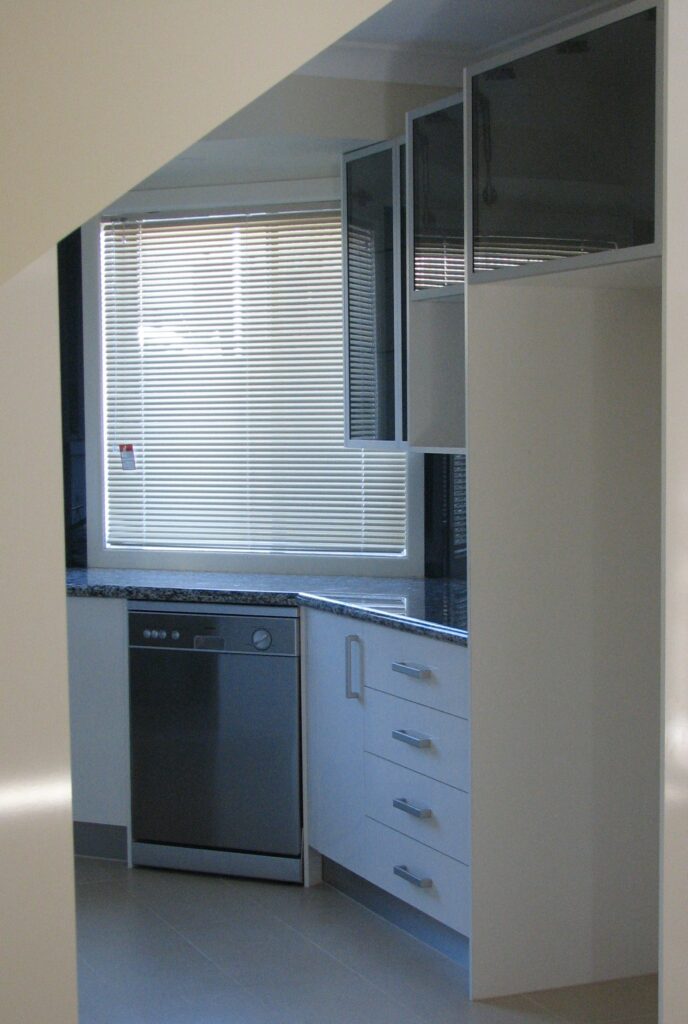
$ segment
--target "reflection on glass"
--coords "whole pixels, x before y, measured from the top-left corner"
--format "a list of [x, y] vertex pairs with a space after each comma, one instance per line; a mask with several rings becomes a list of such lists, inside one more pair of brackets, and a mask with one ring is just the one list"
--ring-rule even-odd
[[651, 9], [475, 76], [473, 80], [473, 163], [474, 271], [491, 270], [653, 243], [655, 220], [655, 55], [656, 12]]
[[464, 218], [463, 123], [462, 104], [453, 104], [440, 110], [416, 117], [412, 122], [413, 142], [413, 186], [414, 252], [413, 259], [414, 291], [459, 284], [464, 281]]
[[353, 439], [395, 440], [394, 371], [393, 152], [391, 148], [351, 160], [346, 164], [349, 391], [349, 432]]
[[406, 225], [407, 221], [406, 198], [406, 144], [401, 144], [399, 148], [400, 211], [400, 308], [401, 330], [401, 383], [402, 405], [402, 431], [401, 438], [404, 442], [408, 439], [407, 414], [407, 362], [408, 358], [407, 347], [407, 305], [406, 301], [407, 285], [407, 266]]

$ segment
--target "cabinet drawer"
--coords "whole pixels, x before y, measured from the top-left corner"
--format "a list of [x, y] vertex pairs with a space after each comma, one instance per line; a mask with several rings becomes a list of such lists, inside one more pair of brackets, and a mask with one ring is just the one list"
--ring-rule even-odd
[[[423, 845], [414, 840], [370, 819], [365, 819], [363, 864], [366, 879], [464, 935], [470, 935], [471, 903], [470, 869], [465, 865]], [[410, 877], [399, 877], [394, 868]], [[416, 885], [411, 879], [425, 883]]]
[[469, 717], [469, 668], [467, 648], [455, 644], [420, 636], [381, 626], [371, 625], [366, 629], [365, 644], [366, 685], [373, 688], [447, 712], [464, 717]]
[[470, 801], [469, 794], [368, 753], [365, 757], [365, 771], [366, 815], [466, 864], [470, 864]]
[[470, 738], [468, 721], [391, 695], [365, 688], [364, 741], [366, 751], [468, 792], [470, 785]]

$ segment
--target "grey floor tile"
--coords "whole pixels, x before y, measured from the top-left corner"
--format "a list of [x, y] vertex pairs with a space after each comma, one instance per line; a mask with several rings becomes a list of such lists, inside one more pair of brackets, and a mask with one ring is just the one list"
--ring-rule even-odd
[[422, 1019], [400, 1001], [345, 965], [278, 918], [258, 915], [239, 932], [232, 924], [218, 924], [195, 933], [191, 941], [240, 984], [262, 998], [285, 1021], [297, 1021], [306, 1024], [327, 1021], [331, 1024], [355, 1024], [369, 1020], [378, 1024], [395, 1021], [399, 1024], [418, 1024]]
[[127, 876], [127, 867], [120, 861], [109, 861], [96, 858], [75, 857], [75, 881], [77, 886], [101, 882], [118, 880], [125, 881]]
[[656, 974], [583, 986], [532, 993], [530, 997], [540, 1006], [549, 1010], [567, 1024], [622, 1024], [644, 1018], [657, 1019], [658, 988]]
[[467, 973], [454, 963], [331, 888], [323, 886], [308, 890], [285, 890], [264, 893], [262, 899], [271, 905], [280, 918], [343, 963], [400, 1001], [423, 1019], [431, 1019], [434, 1024], [451, 1024], [458, 1019], [457, 1014], [469, 1005]]
[[181, 1002], [221, 995], [226, 990], [227, 979], [221, 970], [143, 903], [139, 902], [118, 883], [83, 886], [77, 906], [77, 937], [80, 957], [108, 989], [114, 1002], [125, 999], [136, 1003], [142, 1016], [162, 1008], [169, 1014]]
[[656, 978], [643, 978], [476, 1003], [469, 1002], [467, 974], [459, 966], [327, 886], [306, 890], [292, 886], [142, 869], [130, 871], [118, 863], [78, 859], [77, 907], [81, 1024], [485, 1024], [656, 1024]]
[[213, 923], [236, 921], [239, 926], [245, 915], [266, 914], [270, 912], [258, 904], [241, 880], [234, 880], [219, 877], [149, 869], [133, 869], [129, 874], [127, 889], [136, 900], [152, 909], [167, 922], [182, 932], [186, 929], [197, 930]]

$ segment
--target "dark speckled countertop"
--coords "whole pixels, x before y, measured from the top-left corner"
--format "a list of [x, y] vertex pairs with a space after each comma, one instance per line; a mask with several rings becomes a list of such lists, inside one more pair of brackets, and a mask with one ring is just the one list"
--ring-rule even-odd
[[172, 602], [189, 602], [314, 607], [467, 646], [467, 591], [465, 583], [452, 580], [367, 577], [237, 574], [206, 572], [111, 569], [69, 569], [67, 573], [67, 593], [71, 596], [89, 596]]

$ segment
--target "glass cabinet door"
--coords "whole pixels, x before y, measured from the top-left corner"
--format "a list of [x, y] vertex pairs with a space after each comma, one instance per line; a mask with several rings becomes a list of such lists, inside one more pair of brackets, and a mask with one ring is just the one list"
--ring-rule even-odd
[[409, 281], [411, 298], [433, 297], [460, 292], [465, 277], [464, 246], [463, 102], [456, 95], [439, 104], [408, 114], [407, 137], [409, 144], [409, 180], [410, 244]]
[[600, 26], [546, 48], [472, 75], [472, 164], [473, 272], [510, 269], [583, 254], [614, 253], [655, 242], [655, 131], [656, 11], [651, 9]]
[[400, 211], [399, 232], [398, 288], [397, 311], [399, 330], [398, 356], [400, 367], [398, 378], [397, 402], [400, 407], [401, 431], [401, 442], [406, 442], [408, 437], [407, 416], [407, 377], [408, 371], [407, 330], [407, 208], [406, 171], [406, 144], [401, 142], [398, 149], [397, 161], [399, 180], [399, 207]]
[[347, 369], [348, 437], [349, 442], [396, 442], [398, 437], [396, 364], [399, 347], [399, 208], [398, 143], [391, 141], [345, 155], [343, 167], [344, 185], [345, 329]]

